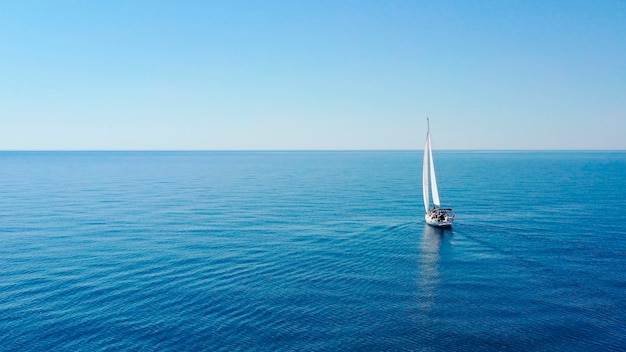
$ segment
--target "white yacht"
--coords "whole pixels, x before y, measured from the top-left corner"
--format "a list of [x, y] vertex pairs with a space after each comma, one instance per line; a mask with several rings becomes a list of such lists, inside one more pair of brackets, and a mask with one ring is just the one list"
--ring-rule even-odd
[[[431, 143], [429, 123], [427, 118], [428, 128], [424, 151], [423, 166], [423, 195], [425, 211], [425, 219], [427, 224], [440, 227], [448, 227], [452, 226], [455, 215], [451, 208], [442, 208], [440, 202], [435, 172]], [[433, 206], [431, 207], [430, 201], [429, 184], [432, 191]]]

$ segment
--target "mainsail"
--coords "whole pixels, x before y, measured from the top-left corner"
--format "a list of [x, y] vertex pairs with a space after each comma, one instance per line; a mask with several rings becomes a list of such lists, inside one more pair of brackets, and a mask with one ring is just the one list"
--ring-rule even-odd
[[440, 202], [436, 178], [430, 136], [430, 130], [428, 126], [428, 128], [426, 139], [426, 143], [424, 148], [423, 169], [423, 194], [425, 211], [428, 212], [430, 209], [430, 205], [429, 182], [430, 180], [430, 187], [432, 190], [433, 203], [435, 208], [440, 208]]
[[429, 173], [428, 169], [429, 163], [428, 164], [429, 156], [429, 151], [428, 153], [429, 147], [429, 131], [427, 134], [427, 139], [426, 144], [424, 148], [423, 167], [423, 195], [425, 211], [428, 212], [430, 207], [429, 194]]
[[440, 206], [440, 201], [439, 197], [437, 184], [436, 180], [434, 164], [432, 153], [432, 148], [430, 138], [430, 133], [428, 130], [428, 145], [430, 165], [430, 171], [431, 185], [433, 201], [435, 208], [441, 207]]

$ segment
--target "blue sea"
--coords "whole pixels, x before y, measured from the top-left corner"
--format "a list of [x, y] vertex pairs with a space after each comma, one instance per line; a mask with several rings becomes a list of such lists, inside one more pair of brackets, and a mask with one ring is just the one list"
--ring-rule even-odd
[[454, 208], [457, 215], [453, 228], [445, 231], [424, 224], [421, 184], [422, 151], [176, 152], [0, 152], [0, 351], [584, 351], [626, 351], [626, 152], [528, 152], [434, 151], [441, 202]]

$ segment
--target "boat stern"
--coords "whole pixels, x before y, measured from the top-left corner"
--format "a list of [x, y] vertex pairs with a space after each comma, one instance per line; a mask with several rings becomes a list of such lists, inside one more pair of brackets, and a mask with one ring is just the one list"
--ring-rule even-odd
[[425, 215], [425, 219], [426, 223], [433, 226], [442, 227], [451, 227], [455, 216], [451, 209], [447, 208], [436, 208], [428, 211]]

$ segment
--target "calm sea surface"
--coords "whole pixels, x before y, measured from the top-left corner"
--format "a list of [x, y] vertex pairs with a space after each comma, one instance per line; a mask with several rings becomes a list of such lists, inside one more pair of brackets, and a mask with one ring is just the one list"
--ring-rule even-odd
[[458, 213], [453, 229], [443, 231], [424, 225], [421, 189], [421, 151], [390, 152], [0, 152], [0, 351], [296, 351], [335, 350], [443, 351], [466, 350], [551, 351], [626, 351], [626, 152], [434, 152], [442, 201]]

